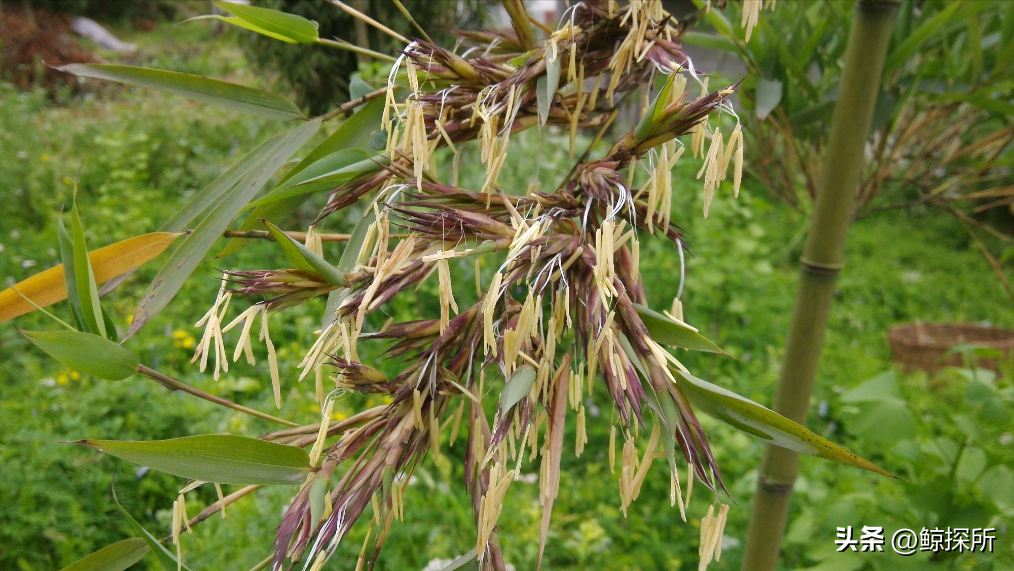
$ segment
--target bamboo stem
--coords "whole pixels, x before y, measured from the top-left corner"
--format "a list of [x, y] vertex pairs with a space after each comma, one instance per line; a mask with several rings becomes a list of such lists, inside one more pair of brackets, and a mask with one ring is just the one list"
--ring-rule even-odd
[[347, 102], [335, 109], [325, 114], [320, 117], [321, 121], [326, 121], [343, 114], [369, 101], [386, 94], [388, 89], [386, 86], [382, 88], [374, 91], [352, 101]]
[[338, 0], [328, 0], [334, 5], [338, 7], [350, 15], [372, 26], [378, 30], [394, 38], [407, 44], [412, 43], [408, 39], [374, 19]]
[[429, 43], [434, 43], [432, 39], [425, 30], [414, 18], [411, 14], [405, 7], [400, 0], [393, 0], [397, 8], [401, 13]]
[[[805, 423], [838, 273], [843, 268], [846, 236], [854, 205], [855, 186], [863, 169], [864, 150], [880, 85], [894, 14], [900, 0], [858, 0], [849, 38], [839, 97], [835, 106], [830, 137], [813, 214], [813, 221], [801, 261], [801, 271], [774, 408], [779, 413], [800, 423]], [[770, 445], [765, 446], [742, 567], [742, 571], [770, 571], [776, 568], [793, 487], [798, 471], [798, 453]]]
[[179, 390], [216, 404], [266, 420], [291, 427], [299, 427], [297, 423], [276, 417], [266, 413], [240, 405], [226, 399], [209, 394], [159, 372], [144, 365], [139, 365], [137, 371], [171, 390]]
[[318, 43], [328, 46], [352, 52], [357, 54], [392, 63], [396, 60], [394, 57], [344, 41], [329, 40], [324, 38], [319, 38]]

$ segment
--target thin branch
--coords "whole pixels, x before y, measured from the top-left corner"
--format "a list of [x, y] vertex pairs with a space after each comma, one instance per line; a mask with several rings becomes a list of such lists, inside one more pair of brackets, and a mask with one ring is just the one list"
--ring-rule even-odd
[[323, 38], [319, 38], [317, 43], [363, 55], [391, 63], [397, 61], [394, 57], [362, 47], [356, 45], [343, 40], [330, 40]]
[[[233, 238], [246, 238], [265, 239], [270, 241], [274, 241], [274, 237], [267, 231], [261, 230], [250, 230], [248, 231], [225, 231], [222, 237]], [[347, 242], [350, 238], [350, 234], [320, 234], [318, 235], [322, 242]], [[298, 231], [285, 231], [285, 234], [297, 241], [302, 242], [306, 240], [307, 233]]]
[[347, 112], [378, 97], [385, 95], [388, 89], [387, 87], [383, 87], [354, 100], [343, 104], [337, 108], [319, 117], [322, 121], [326, 121], [338, 116], [342, 115]]
[[[193, 527], [217, 513], [221, 511], [225, 507], [232, 504], [256, 490], [262, 487], [262, 485], [248, 485], [235, 492], [228, 495], [208, 506], [197, 515], [188, 521], [188, 527]], [[159, 539], [163, 543], [172, 539], [171, 535]]]
[[405, 7], [400, 0], [393, 0], [394, 3], [403, 16], [413, 25], [428, 42], [435, 43], [422, 26], [420, 26], [411, 14]]
[[368, 24], [398, 40], [407, 44], [412, 43], [408, 39], [391, 29], [363, 13], [347, 5], [339, 0], [328, 0], [333, 4], [352, 16]]
[[1014, 303], [1014, 290], [1006, 276], [1000, 263], [989, 251], [982, 241], [970, 226], [966, 223], [962, 223], [962, 225], [975, 242], [982, 254], [990, 265], [994, 272], [999, 278], [1010, 300]]
[[297, 423], [276, 417], [238, 404], [223, 398], [209, 394], [159, 372], [144, 365], [139, 365], [137, 371], [161, 384], [171, 390], [179, 390], [216, 404], [266, 420], [291, 427], [299, 427]]

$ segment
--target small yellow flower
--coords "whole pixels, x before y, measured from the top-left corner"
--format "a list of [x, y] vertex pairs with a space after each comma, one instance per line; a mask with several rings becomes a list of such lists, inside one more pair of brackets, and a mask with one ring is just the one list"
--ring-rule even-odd
[[77, 381], [75, 380], [80, 380], [80, 375], [77, 371], [73, 370], [70, 370], [69, 373], [71, 379]]
[[196, 342], [189, 332], [181, 330], [176, 330], [172, 333], [172, 337], [174, 340], [174, 347], [178, 348], [187, 349], [193, 348]]
[[63, 372], [58, 375], [56, 380], [59, 385], [64, 385], [68, 384], [69, 380], [69, 379], [68, 375], [64, 372]]
[[345, 412], [335, 411], [331, 416], [332, 420], [338, 421], [342, 421], [348, 418], [348, 414], [344, 413]]
[[61, 179], [64, 184], [71, 185], [75, 184], [74, 183], [73, 178], [72, 180], [69, 176], [65, 176]]
[[43, 153], [41, 156], [41, 161], [45, 163], [45, 162], [49, 162], [51, 158], [49, 154], [47, 153]]

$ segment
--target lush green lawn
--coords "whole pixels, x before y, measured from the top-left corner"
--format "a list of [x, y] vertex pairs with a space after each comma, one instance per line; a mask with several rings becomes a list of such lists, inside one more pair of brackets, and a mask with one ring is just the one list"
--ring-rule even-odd
[[[786, 569], [928, 568], [926, 556], [834, 555], [835, 527], [1009, 527], [1014, 509], [1014, 455], [1011, 451], [1012, 392], [1009, 375], [995, 380], [984, 371], [952, 370], [934, 378], [893, 373], [885, 333], [890, 326], [910, 320], [981, 321], [1014, 326], [1010, 303], [990, 269], [953, 222], [929, 212], [888, 213], [856, 223], [849, 236], [848, 265], [840, 282], [815, 395], [810, 427], [906, 478], [896, 482], [817, 459], [804, 458], [784, 564]], [[0, 83], [0, 275], [15, 282], [57, 262], [55, 220], [77, 177], [80, 206], [92, 248], [156, 229], [185, 199], [277, 126], [156, 93], [117, 89], [53, 104], [40, 93], [19, 93]], [[10, 324], [2, 325], [0, 368], [0, 568], [52, 570], [125, 535], [128, 530], [109, 502], [112, 477], [130, 512], [158, 535], [169, 529], [171, 501], [181, 481], [59, 442], [91, 437], [152, 439], [211, 432], [260, 435], [267, 425], [166, 390], [138, 376], [116, 383], [76, 376], [29, 347]], [[677, 169], [674, 219], [688, 233], [691, 249], [684, 300], [687, 320], [704, 330], [738, 360], [688, 354], [684, 362], [699, 375], [766, 405], [772, 401], [791, 306], [805, 220], [748, 183], [739, 200], [719, 195], [707, 221], [701, 216], [701, 188], [688, 157]], [[589, 444], [581, 459], [566, 456], [547, 557], [549, 569], [695, 569], [699, 520], [712, 498], [698, 488], [686, 525], [668, 505], [669, 483], [663, 468], [656, 468], [626, 519], [620, 515], [617, 479], [606, 464], [609, 408], [598, 390], [589, 421]], [[283, 258], [266, 242], [201, 267], [174, 303], [130, 342], [145, 362], [201, 388], [265, 410], [273, 409], [265, 369], [237, 364], [217, 383], [188, 363], [198, 331], [193, 325], [212, 301], [217, 285], [215, 268], [259, 269], [283, 266]], [[406, 500], [405, 522], [395, 524], [386, 543], [380, 569], [422, 569], [430, 559], [455, 557], [474, 543], [474, 529], [462, 482], [463, 442], [418, 470]], [[277, 488], [248, 498], [184, 537], [185, 561], [194, 569], [248, 569], [265, 556], [290, 491]], [[738, 569], [761, 444], [721, 424], [704, 419], [734, 499], [722, 560], [712, 568]], [[312, 340], [322, 303], [311, 303], [275, 316], [272, 327], [283, 370], [283, 416], [311, 423], [318, 414], [311, 384], [297, 385], [292, 372]], [[500, 527], [506, 558], [520, 570], [534, 568], [540, 515], [537, 485], [518, 481], [511, 488]], [[515, 139], [503, 183], [523, 186], [536, 177], [546, 186], [569, 167], [562, 135], [528, 133]], [[678, 287], [679, 261], [672, 245], [645, 241], [641, 266], [653, 307], [668, 307]], [[156, 53], [144, 61], [164, 67], [233, 75], [251, 83], [240, 58], [212, 66], [198, 50], [184, 57]], [[157, 260], [136, 274], [106, 302], [121, 329], [158, 266]], [[932, 563], [943, 569], [1010, 569], [1011, 532], [999, 533], [996, 550], [1008, 557], [944, 557]], [[330, 569], [353, 569], [365, 529], [357, 529], [340, 549]], [[412, 317], [417, 303], [434, 308], [434, 292], [423, 288], [415, 302], [399, 301], [388, 310], [399, 319]], [[215, 499], [213, 490], [201, 490], [188, 504], [191, 515]], [[34, 314], [14, 323], [25, 330], [50, 327]], [[338, 415], [368, 405], [366, 397], [341, 401]], [[465, 166], [461, 184], [477, 188], [478, 167]], [[287, 226], [301, 229], [313, 215], [312, 207]], [[333, 220], [325, 231], [348, 231], [342, 220]], [[470, 269], [457, 268], [470, 283]]]

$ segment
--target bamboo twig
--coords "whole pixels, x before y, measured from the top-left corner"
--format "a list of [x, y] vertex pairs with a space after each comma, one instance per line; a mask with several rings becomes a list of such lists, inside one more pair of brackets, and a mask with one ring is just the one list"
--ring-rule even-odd
[[414, 18], [409, 11], [408, 11], [400, 0], [393, 0], [393, 1], [397, 8], [401, 13], [422, 35], [429, 43], [434, 43], [432, 39], [425, 30]]
[[391, 63], [397, 60], [394, 57], [359, 46], [343, 40], [330, 40], [323, 38], [319, 38], [317, 43], [363, 55]]
[[[221, 511], [225, 507], [232, 504], [263, 486], [262, 485], [248, 485], [236, 491], [209, 505], [196, 516], [188, 520], [188, 526], [193, 527], [217, 513]], [[159, 541], [163, 543], [172, 539], [172, 535], [162, 537]]]
[[347, 112], [378, 97], [385, 95], [388, 89], [387, 87], [383, 87], [354, 100], [343, 104], [337, 108], [319, 117], [321, 121], [326, 121], [338, 116], [342, 115]]
[[347, 5], [339, 0], [328, 0], [333, 4], [352, 16], [374, 27], [380, 31], [394, 38], [407, 44], [412, 42], [398, 33], [363, 13]]
[[297, 423], [276, 417], [266, 413], [240, 405], [226, 399], [209, 394], [159, 372], [144, 365], [139, 365], [137, 371], [171, 390], [179, 390], [216, 404], [266, 420], [291, 427], [299, 427]]

